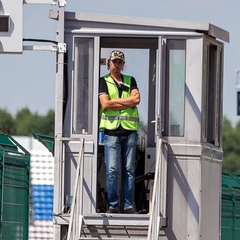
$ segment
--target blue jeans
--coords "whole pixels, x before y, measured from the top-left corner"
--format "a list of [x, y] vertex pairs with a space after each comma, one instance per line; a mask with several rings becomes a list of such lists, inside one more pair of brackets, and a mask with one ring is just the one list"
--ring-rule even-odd
[[135, 172], [136, 150], [137, 143], [138, 139], [138, 133], [134, 132], [128, 136], [113, 136], [105, 135], [104, 142], [104, 148], [106, 171], [106, 185], [108, 201], [108, 208], [111, 209], [119, 210], [119, 169], [121, 169], [121, 156], [122, 158], [123, 184], [123, 204], [124, 210], [128, 209], [133, 207], [134, 201]]

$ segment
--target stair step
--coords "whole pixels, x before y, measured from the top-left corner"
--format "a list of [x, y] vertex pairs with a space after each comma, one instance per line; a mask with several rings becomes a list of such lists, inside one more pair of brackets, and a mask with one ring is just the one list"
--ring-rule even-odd
[[[109, 225], [116, 226], [149, 226], [149, 221], [150, 215], [142, 214], [117, 214], [101, 213], [98, 213], [94, 214], [89, 214], [82, 216], [84, 225], [94, 225], [111, 226]], [[54, 220], [54, 224], [64, 225], [68, 225], [70, 221], [70, 215], [68, 214], [63, 214], [59, 215], [55, 215], [53, 216]], [[166, 227], [167, 222], [166, 218], [162, 217], [160, 217], [160, 226], [162, 227]]]
[[130, 239], [128, 238], [135, 239], [146, 239], [146, 238], [148, 234], [148, 227], [138, 226], [103, 226], [93, 226], [87, 225], [89, 226], [83, 226], [81, 230], [80, 240], [81, 239], [123, 239]]
[[115, 214], [103, 213], [101, 213], [99, 214], [84, 215], [83, 218], [83, 224], [86, 225], [93, 225], [112, 226], [148, 226], [149, 224], [149, 215], [143, 214]]

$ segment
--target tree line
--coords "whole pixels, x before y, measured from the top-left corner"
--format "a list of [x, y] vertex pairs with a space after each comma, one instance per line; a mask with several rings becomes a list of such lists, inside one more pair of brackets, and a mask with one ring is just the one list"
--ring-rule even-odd
[[[46, 115], [40, 115], [37, 113], [32, 113], [28, 108], [24, 108], [18, 111], [14, 117], [5, 109], [0, 109], [0, 127], [9, 134], [13, 136], [32, 136], [32, 132], [38, 133], [44, 135], [50, 136], [54, 136], [55, 113], [54, 110], [49, 110]], [[240, 121], [235, 125], [237, 126], [232, 126], [232, 122], [225, 117], [223, 120], [223, 150], [224, 152], [223, 169], [224, 172], [236, 173], [240, 173]]]
[[15, 116], [14, 116], [5, 109], [0, 109], [0, 128], [1, 128], [10, 135], [15, 136], [32, 136], [32, 132], [38, 133], [44, 135], [50, 136], [54, 136], [55, 114], [54, 110], [49, 110], [46, 115], [40, 115], [37, 113], [32, 113], [27, 107], [17, 111], [17, 112]]
[[223, 164], [223, 171], [225, 172], [236, 173], [240, 174], [240, 121], [237, 122], [236, 126], [232, 126], [232, 124], [230, 120], [229, 120], [225, 117], [223, 120], [223, 149], [224, 153]]

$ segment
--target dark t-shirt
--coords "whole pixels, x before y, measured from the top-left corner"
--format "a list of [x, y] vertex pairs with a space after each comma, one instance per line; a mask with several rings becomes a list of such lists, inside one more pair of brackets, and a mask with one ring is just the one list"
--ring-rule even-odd
[[[106, 135], [117, 136], [126, 136], [130, 134], [135, 131], [125, 129], [120, 125], [117, 129], [113, 130], [111, 130], [105, 129], [105, 133]], [[108, 94], [109, 96], [107, 84], [104, 78], [105, 77], [101, 77], [100, 79], [99, 86], [99, 95], [104, 94]], [[136, 81], [134, 77], [131, 77], [130, 93], [132, 89], [138, 89]], [[119, 96], [123, 95], [122, 94], [122, 90], [119, 88], [118, 87], [119, 92]], [[113, 79], [116, 85], [117, 86], [118, 86], [117, 82]], [[123, 80], [123, 75], [122, 78]]]

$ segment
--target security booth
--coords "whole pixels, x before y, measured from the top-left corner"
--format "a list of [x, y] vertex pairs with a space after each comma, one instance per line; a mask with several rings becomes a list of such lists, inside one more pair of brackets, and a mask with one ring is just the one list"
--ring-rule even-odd
[[[55, 239], [88, 239], [115, 238], [176, 239], [221, 239], [221, 175], [223, 155], [222, 148], [222, 102], [224, 42], [229, 42], [228, 32], [212, 24], [170, 20], [65, 12], [61, 10], [57, 13], [51, 10], [50, 17], [60, 22], [58, 36], [66, 45], [66, 51], [58, 52], [56, 86], [56, 124], [55, 143], [54, 228]], [[136, 168], [139, 172], [138, 179], [142, 177], [143, 181], [141, 185], [145, 190], [145, 197], [140, 196], [140, 191], [136, 191], [135, 197], [139, 214], [132, 215], [118, 214], [108, 214], [104, 212], [104, 201], [105, 177], [102, 145], [98, 140], [98, 112], [99, 108], [98, 91], [99, 78], [108, 73], [107, 62], [110, 53], [114, 48], [124, 52], [126, 59], [126, 68], [123, 73], [135, 76], [141, 95], [141, 102], [138, 107], [140, 115], [138, 154], [136, 161]], [[142, 212], [144, 206], [148, 210]]]

